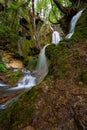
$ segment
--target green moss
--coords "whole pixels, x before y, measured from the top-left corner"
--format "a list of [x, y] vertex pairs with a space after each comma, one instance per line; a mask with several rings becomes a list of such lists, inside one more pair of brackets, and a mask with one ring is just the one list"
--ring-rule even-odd
[[0, 114], [0, 129], [2, 129], [2, 128], [6, 130], [18, 130], [20, 125], [22, 124], [20, 123], [25, 123], [30, 120], [31, 116], [32, 116], [33, 112], [35, 109], [35, 101], [37, 97], [40, 92], [40, 89], [37, 89], [37, 90], [34, 88], [33, 88], [29, 91], [28, 91], [21, 95], [19, 99], [15, 102], [14, 102], [10, 105], [8, 107], [5, 111]]
[[13, 72], [7, 72], [6, 75], [7, 78], [12, 78], [10, 79], [14, 82], [17, 82], [19, 79], [23, 74], [21, 70], [18, 70], [12, 73]]
[[31, 70], [31, 71], [36, 69], [37, 59], [38, 58], [34, 56], [33, 58], [33, 56], [29, 56], [27, 60], [26, 59], [25, 63], [26, 61], [25, 66], [27, 62], [27, 69]]
[[87, 71], [82, 71], [80, 74], [80, 81], [86, 84], [87, 84]]
[[4, 63], [0, 63], [0, 73], [2, 71], [6, 71], [6, 67]]
[[56, 77], [54, 78], [59, 78], [68, 70], [68, 66], [67, 62], [68, 56], [70, 52], [70, 51], [63, 43], [65, 42], [61, 43], [57, 46], [51, 45], [52, 46], [48, 47], [47, 52], [48, 57], [50, 60], [50, 67], [49, 65], [50, 73], [51, 73]]
[[2, 56], [4, 55], [0, 54], [0, 71], [6, 71], [6, 65], [3, 63], [2, 58]]
[[30, 40], [27, 40], [24, 36], [20, 42], [20, 51], [21, 57], [22, 55], [25, 59], [27, 57], [29, 52], [30, 52], [30, 47], [32, 47], [32, 42], [34, 41]]

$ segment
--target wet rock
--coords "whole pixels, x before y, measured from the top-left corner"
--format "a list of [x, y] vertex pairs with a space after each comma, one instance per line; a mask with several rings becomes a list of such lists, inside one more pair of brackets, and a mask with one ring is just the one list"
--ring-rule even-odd
[[2, 59], [4, 63], [5, 63], [7, 68], [19, 68], [17, 69], [23, 68], [23, 64], [22, 61], [13, 57], [12, 54], [5, 54]]

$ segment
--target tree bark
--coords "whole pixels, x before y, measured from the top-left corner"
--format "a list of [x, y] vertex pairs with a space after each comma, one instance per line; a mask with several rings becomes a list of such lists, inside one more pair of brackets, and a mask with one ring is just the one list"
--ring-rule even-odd
[[67, 13], [68, 9], [68, 8], [63, 6], [59, 1], [60, 0], [53, 0], [56, 5], [61, 11], [62, 12], [65, 14]]
[[59, 0], [53, 0], [56, 5], [60, 10], [60, 11], [66, 15], [67, 16], [71, 15], [72, 13], [72, 16], [76, 14], [74, 13], [77, 13], [79, 6], [81, 3], [81, 2], [85, 2], [81, 0], [69, 0], [72, 4], [72, 6], [70, 7], [66, 7], [61, 4]]

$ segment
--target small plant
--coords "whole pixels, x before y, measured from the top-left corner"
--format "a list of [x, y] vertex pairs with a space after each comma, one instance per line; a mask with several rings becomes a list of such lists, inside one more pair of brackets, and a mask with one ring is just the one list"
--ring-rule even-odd
[[1, 73], [2, 71], [6, 71], [6, 67], [4, 63], [0, 63], [0, 69]]
[[13, 72], [13, 77], [16, 79], [18, 79], [21, 74], [22, 76], [22, 72], [23, 71], [20, 70], [16, 71], [14, 74]]
[[81, 81], [86, 84], [87, 84], [87, 71], [82, 71], [80, 75], [80, 81]]
[[2, 55], [0, 53], [0, 70], [1, 72], [6, 70], [6, 66], [3, 62], [2, 59]]
[[34, 70], [36, 66], [37, 62], [37, 58], [35, 57], [30, 57], [28, 65], [28, 69], [30, 70]]
[[6, 76], [7, 78], [11, 78], [13, 82], [17, 82], [22, 75], [23, 74], [21, 70], [18, 70], [16, 71], [12, 73], [13, 72], [8, 72]]

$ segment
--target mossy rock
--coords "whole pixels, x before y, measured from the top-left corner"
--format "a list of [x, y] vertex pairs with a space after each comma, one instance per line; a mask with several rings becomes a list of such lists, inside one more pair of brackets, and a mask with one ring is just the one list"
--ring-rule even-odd
[[29, 122], [33, 113], [33, 112], [35, 109], [35, 101], [41, 90], [39, 89], [32, 88], [31, 90], [23, 93], [17, 101], [10, 104], [9, 105], [7, 109], [0, 113], [0, 130], [4, 129], [7, 130], [20, 130], [20, 128], [19, 128], [22, 123], [25, 124], [26, 124], [27, 120]]
[[87, 84], [87, 71], [83, 71], [81, 72], [79, 78], [80, 76], [80, 81], [86, 84]]
[[46, 50], [47, 57], [48, 57], [50, 65], [49, 66], [49, 73], [54, 75], [55, 78], [60, 78], [62, 75], [63, 77], [63, 75], [68, 69], [68, 63], [67, 65], [68, 56], [70, 52], [70, 50], [65, 46], [64, 41], [60, 43], [56, 46], [54, 45], [48, 46], [48, 48]]

